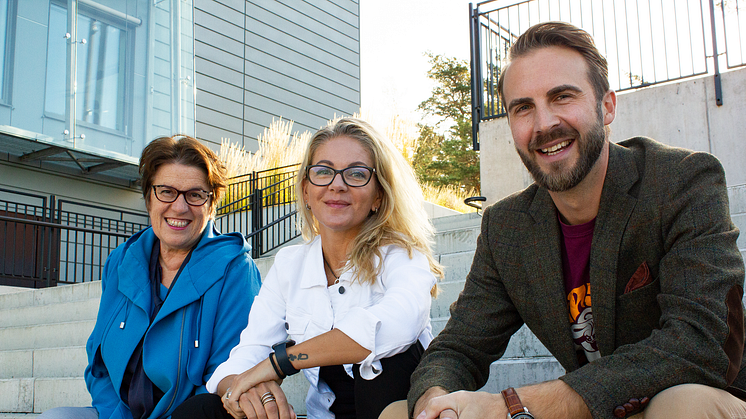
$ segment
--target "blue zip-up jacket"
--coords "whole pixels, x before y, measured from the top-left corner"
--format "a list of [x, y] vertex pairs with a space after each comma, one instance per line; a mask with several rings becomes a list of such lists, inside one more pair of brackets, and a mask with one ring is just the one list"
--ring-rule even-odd
[[239, 341], [240, 332], [246, 327], [250, 308], [261, 284], [259, 271], [249, 255], [250, 247], [239, 233], [221, 235], [209, 221], [196, 248], [150, 327], [151, 288], [149, 274], [150, 255], [156, 238], [151, 227], [139, 232], [112, 252], [106, 262], [102, 283], [102, 294], [96, 324], [87, 343], [88, 365], [85, 372], [85, 381], [100, 418], [133, 418], [129, 408], [120, 398], [120, 388], [129, 359], [143, 336], [143, 367], [149, 379], [165, 393], [149, 418], [169, 417], [176, 407], [192, 395], [206, 392], [204, 385], [218, 365], [227, 359], [230, 351]]

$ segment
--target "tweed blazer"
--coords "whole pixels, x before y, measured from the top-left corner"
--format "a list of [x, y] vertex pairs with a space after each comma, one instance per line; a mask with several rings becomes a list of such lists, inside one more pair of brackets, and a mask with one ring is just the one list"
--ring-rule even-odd
[[[730, 218], [724, 172], [718, 160], [709, 154], [669, 147], [646, 138], [638, 137], [610, 145], [609, 162], [594, 231], [590, 259], [591, 296], [596, 338], [602, 358], [580, 367], [571, 335], [561, 260], [561, 235], [557, 211], [547, 190], [533, 185], [485, 209], [475, 257], [463, 291], [451, 308], [451, 317], [444, 330], [434, 339], [413, 376], [409, 398], [410, 414], [417, 399], [431, 386], [441, 386], [449, 391], [476, 390], [487, 382], [490, 364], [502, 356], [511, 336], [525, 323], [568, 372], [560, 378], [582, 396], [594, 418], [614, 418], [614, 409], [634, 399], [650, 398], [666, 388], [683, 383], [700, 383], [737, 392], [746, 388], [743, 303], [744, 264], [735, 242], [739, 233]], [[628, 282], [644, 264], [650, 276], [646, 286], [625, 293]]]

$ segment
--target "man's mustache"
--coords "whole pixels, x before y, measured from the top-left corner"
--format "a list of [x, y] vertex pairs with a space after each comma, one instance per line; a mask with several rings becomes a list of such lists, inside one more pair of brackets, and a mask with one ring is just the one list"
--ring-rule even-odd
[[537, 150], [543, 148], [548, 144], [561, 138], [577, 138], [579, 135], [578, 131], [570, 127], [558, 127], [548, 132], [539, 134], [532, 138], [528, 146], [529, 150]]

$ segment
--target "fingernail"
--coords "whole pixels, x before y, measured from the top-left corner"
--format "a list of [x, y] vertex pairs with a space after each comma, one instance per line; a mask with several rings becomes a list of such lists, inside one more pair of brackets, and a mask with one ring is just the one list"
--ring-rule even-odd
[[417, 417], [417, 419], [422, 419], [426, 417], [426, 415], [425, 411], [422, 411]]

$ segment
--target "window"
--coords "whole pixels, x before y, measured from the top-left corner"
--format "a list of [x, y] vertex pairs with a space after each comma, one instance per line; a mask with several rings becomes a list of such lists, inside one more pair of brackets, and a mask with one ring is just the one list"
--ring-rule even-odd
[[[125, 92], [127, 82], [126, 59], [128, 39], [128, 32], [123, 24], [119, 24], [99, 11], [81, 7], [78, 11], [77, 22], [77, 85], [75, 106], [76, 120], [118, 131], [125, 131], [126, 109], [127, 104]], [[67, 9], [62, 5], [52, 3], [50, 7], [48, 36], [45, 111], [52, 114], [64, 115], [66, 107], [67, 43], [76, 41], [66, 39], [63, 35], [67, 33]]]
[[10, 33], [12, 32], [13, 11], [11, 1], [9, 0], [0, 0], [0, 101], [7, 103], [10, 101], [9, 86], [11, 85], [10, 80], [10, 70], [12, 62], [12, 45]]

